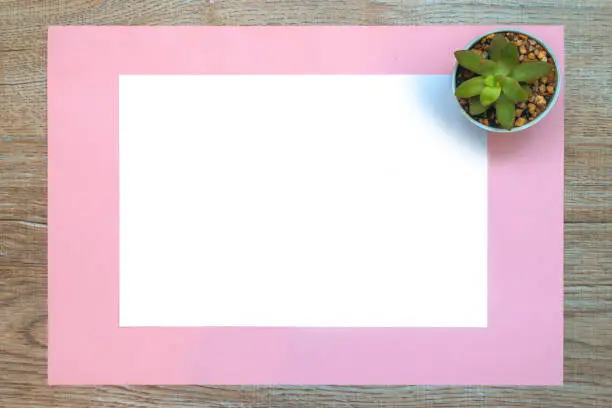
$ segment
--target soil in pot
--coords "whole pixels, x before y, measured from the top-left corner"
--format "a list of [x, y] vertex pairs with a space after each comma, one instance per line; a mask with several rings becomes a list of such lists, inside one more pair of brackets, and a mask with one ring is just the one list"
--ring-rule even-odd
[[[525, 103], [519, 103], [516, 107], [514, 128], [524, 126], [535, 119], [546, 111], [557, 89], [557, 70], [553, 59], [549, 54], [546, 48], [536, 40], [524, 34], [515, 32], [506, 32], [503, 36], [510, 42], [514, 43], [519, 49], [519, 62], [540, 61], [550, 63], [554, 67], [547, 77], [543, 77], [534, 82], [529, 84], [530, 90], [529, 100]], [[468, 99], [458, 97], [459, 102], [464, 110], [474, 119], [487, 126], [502, 128], [496, 117], [495, 109], [489, 109], [480, 115], [470, 115]], [[470, 49], [480, 54], [486, 59], [488, 56], [488, 49], [495, 35], [491, 33], [473, 45]], [[457, 86], [476, 75], [460, 65], [455, 80]]]

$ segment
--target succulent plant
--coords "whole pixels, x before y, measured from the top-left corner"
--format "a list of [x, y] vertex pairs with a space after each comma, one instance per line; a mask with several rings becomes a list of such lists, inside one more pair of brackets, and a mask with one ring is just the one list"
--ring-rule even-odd
[[542, 77], [547, 76], [552, 69], [552, 64], [538, 61], [520, 62], [518, 46], [506, 40], [504, 34], [496, 34], [491, 43], [488, 50], [488, 59], [471, 50], [455, 51], [455, 57], [460, 65], [478, 75], [461, 83], [456, 89], [455, 96], [463, 98], [469, 98], [469, 111], [471, 115], [477, 115], [483, 113], [491, 107], [495, 107], [497, 119], [504, 128], [511, 129], [514, 124], [516, 103], [528, 101], [530, 91], [527, 83], [533, 82]]

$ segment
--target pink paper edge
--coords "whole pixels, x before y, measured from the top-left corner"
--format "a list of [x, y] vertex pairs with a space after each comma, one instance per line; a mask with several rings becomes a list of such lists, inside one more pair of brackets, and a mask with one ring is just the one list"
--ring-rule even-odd
[[[443, 329], [411, 328], [387, 329], [231, 328], [118, 328], [118, 218], [117, 87], [119, 74], [210, 74], [214, 73], [355, 74], [449, 74], [453, 66], [452, 51], [462, 47], [479, 34], [498, 27], [485, 26], [446, 27], [49, 27], [48, 78], [49, 130], [48, 190], [49, 246], [49, 384], [302, 384], [557, 385], [563, 382], [563, 97], [547, 118], [533, 128], [518, 135], [490, 135], [488, 142], [489, 166], [489, 327], [485, 329]], [[527, 26], [522, 28], [546, 41], [563, 65], [563, 26]]]

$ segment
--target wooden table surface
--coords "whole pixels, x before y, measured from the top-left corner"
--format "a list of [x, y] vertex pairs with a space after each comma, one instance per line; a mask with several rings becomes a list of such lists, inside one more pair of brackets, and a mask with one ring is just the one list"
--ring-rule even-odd
[[[0, 407], [102, 407], [125, 406], [152, 407], [360, 407], [371, 406], [390, 407], [612, 407], [612, 208], [610, 204], [612, 181], [612, 5], [610, 0], [218, 0], [211, 7], [207, 0], [0, 0]], [[566, 25], [566, 49], [565, 304], [565, 383], [563, 387], [508, 388], [492, 387], [303, 387], [297, 386], [199, 387], [46, 387], [46, 29], [47, 25], [388, 25], [485, 24], [531, 24]]]

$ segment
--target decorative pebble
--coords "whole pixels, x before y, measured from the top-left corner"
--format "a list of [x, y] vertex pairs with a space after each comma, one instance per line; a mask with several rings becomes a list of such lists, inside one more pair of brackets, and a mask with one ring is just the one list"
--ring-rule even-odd
[[536, 105], [533, 103], [529, 103], [527, 106], [529, 113], [532, 116], [534, 116], [536, 112]]
[[515, 127], [519, 127], [524, 126], [527, 122], [527, 121], [524, 117], [520, 117], [516, 119], [515, 123]]

